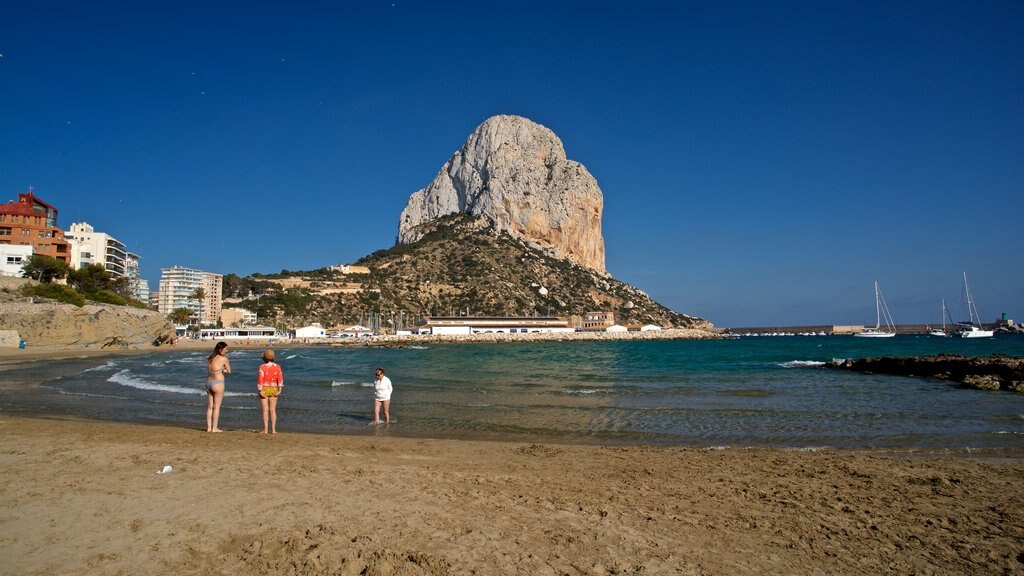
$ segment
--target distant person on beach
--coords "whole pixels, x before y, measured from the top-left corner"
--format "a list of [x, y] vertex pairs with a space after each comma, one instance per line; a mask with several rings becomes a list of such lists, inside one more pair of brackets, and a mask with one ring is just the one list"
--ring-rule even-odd
[[280, 394], [283, 389], [283, 374], [280, 365], [275, 363], [275, 353], [271, 350], [267, 350], [261, 355], [264, 362], [258, 369], [257, 389], [262, 407], [263, 421], [263, 434], [268, 434], [268, 415], [270, 424], [269, 433], [276, 434], [276, 422], [277, 418], [276, 411], [277, 402]]
[[205, 386], [208, 396], [208, 406], [206, 416], [207, 432], [223, 432], [218, 428], [219, 414], [225, 390], [225, 375], [231, 373], [230, 363], [226, 356], [228, 345], [222, 341], [217, 343], [212, 354], [208, 357], [208, 378]]
[[393, 387], [390, 379], [386, 376], [383, 368], [379, 367], [376, 370], [376, 378], [374, 382], [374, 392], [375, 396], [374, 403], [374, 424], [381, 424], [380, 415], [380, 409], [383, 404], [385, 419], [385, 423], [390, 423], [389, 405]]

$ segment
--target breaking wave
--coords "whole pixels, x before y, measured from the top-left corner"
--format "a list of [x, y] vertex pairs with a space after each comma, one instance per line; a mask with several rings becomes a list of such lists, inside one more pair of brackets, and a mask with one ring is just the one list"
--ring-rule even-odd
[[815, 361], [797, 360], [792, 361], [780, 363], [779, 362], [778, 366], [788, 368], [811, 367], [817, 367], [824, 366], [826, 363], [822, 361]]
[[[200, 385], [193, 387], [188, 387], [176, 385], [158, 384], [140, 377], [131, 375], [130, 370], [121, 370], [107, 379], [110, 382], [133, 388], [144, 390], [162, 392], [194, 395], [198, 394], [202, 395], [206, 394], [205, 389]], [[233, 392], [227, 391], [224, 396], [251, 396], [254, 394], [249, 393]]]

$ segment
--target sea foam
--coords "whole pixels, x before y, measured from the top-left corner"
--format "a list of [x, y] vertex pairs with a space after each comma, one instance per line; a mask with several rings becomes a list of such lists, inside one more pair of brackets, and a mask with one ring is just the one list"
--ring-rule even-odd
[[90, 372], [106, 370], [115, 368], [118, 363], [111, 361], [101, 365], [81, 371], [84, 372]]
[[826, 362], [820, 361], [815, 361], [796, 360], [792, 361], [780, 363], [777, 365], [786, 368], [807, 367], [815, 367], [824, 366]]
[[[198, 394], [206, 395], [206, 391], [202, 386], [192, 387], [179, 386], [175, 385], [158, 384], [131, 374], [129, 370], [121, 370], [108, 378], [108, 381], [125, 386], [133, 388], [152, 391], [193, 395]], [[251, 393], [231, 392], [225, 392], [225, 396], [251, 396]]]

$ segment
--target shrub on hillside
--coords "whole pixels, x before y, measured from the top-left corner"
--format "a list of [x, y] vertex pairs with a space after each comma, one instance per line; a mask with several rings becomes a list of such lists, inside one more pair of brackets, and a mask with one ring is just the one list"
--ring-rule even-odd
[[91, 301], [102, 303], [124, 306], [129, 305], [129, 299], [108, 290], [95, 290], [97, 291], [84, 292], [82, 293], [85, 298]]
[[85, 305], [85, 298], [75, 290], [69, 286], [56, 284], [29, 284], [22, 287], [22, 293], [27, 296], [34, 296], [51, 299], [70, 304], [80, 307]]

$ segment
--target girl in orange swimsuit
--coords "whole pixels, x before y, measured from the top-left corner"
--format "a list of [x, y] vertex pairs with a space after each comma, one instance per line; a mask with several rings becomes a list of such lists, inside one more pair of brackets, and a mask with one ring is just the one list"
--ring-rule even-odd
[[283, 374], [280, 366], [274, 362], [275, 356], [273, 350], [266, 350], [262, 356], [264, 362], [258, 370], [257, 388], [261, 403], [263, 416], [263, 434], [271, 433], [276, 435], [276, 405], [283, 387]]

